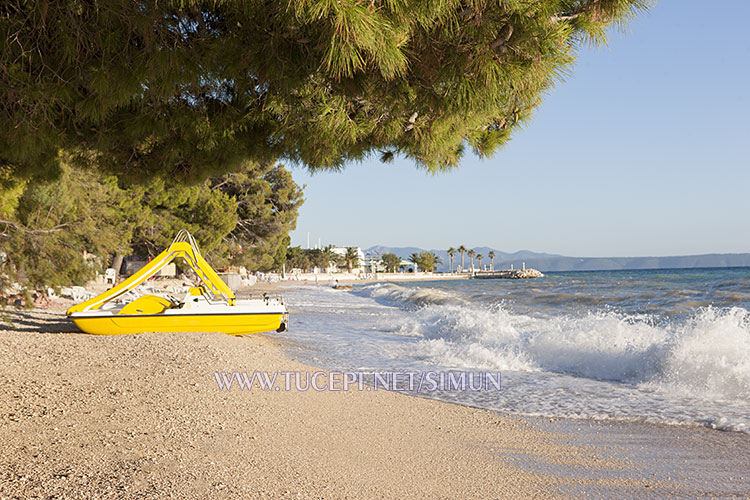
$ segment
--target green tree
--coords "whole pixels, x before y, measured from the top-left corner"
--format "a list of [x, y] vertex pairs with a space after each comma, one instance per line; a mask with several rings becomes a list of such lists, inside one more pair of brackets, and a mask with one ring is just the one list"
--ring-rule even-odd
[[3, 271], [10, 279], [24, 282], [35, 288], [83, 284], [109, 263], [102, 260], [112, 253], [127, 251], [132, 235], [130, 221], [137, 209], [127, 192], [119, 188], [115, 177], [83, 175], [64, 161], [61, 167], [61, 175], [56, 181], [32, 185], [26, 183], [14, 203], [15, 207], [0, 224], [0, 251], [8, 256]]
[[461, 272], [463, 272], [464, 266], [464, 257], [465, 253], [467, 250], [465, 246], [464, 245], [460, 245], [457, 250], [461, 255]]
[[[199, 185], [176, 186], [168, 187], [163, 179], [157, 179], [146, 186], [133, 188], [134, 193], [140, 194], [141, 200], [140, 205], [141, 211], [134, 225], [132, 244], [133, 251], [142, 257], [149, 258], [154, 257], [170, 244], [175, 234], [181, 229], [187, 229], [196, 239], [203, 253], [216, 265], [227, 265], [227, 249], [223, 241], [236, 226], [238, 221], [236, 202], [234, 198], [220, 191], [211, 191], [209, 179]], [[219, 256], [223, 258], [221, 264], [214, 261]]]
[[291, 242], [291, 238], [288, 234], [281, 239], [281, 243], [277, 246], [276, 251], [273, 256], [273, 269], [280, 271], [280, 272], [284, 270], [287, 263], [287, 249]]
[[456, 252], [456, 248], [450, 247], [447, 251], [447, 253], [449, 257], [450, 262], [449, 266], [449, 270], [452, 274], [453, 270], [453, 264], [454, 256]]
[[294, 227], [298, 207], [302, 202], [301, 191], [281, 165], [246, 165], [239, 172], [209, 179], [199, 184], [168, 187], [163, 179], [158, 178], [147, 184], [121, 188], [115, 176], [105, 175], [64, 162], [59, 179], [23, 184], [15, 200], [4, 208], [5, 218], [0, 219], [0, 252], [8, 256], [3, 270], [10, 278], [27, 283], [31, 287], [83, 284], [98, 271], [110, 264], [110, 257], [135, 251], [144, 257], [152, 257], [167, 247], [178, 230], [189, 229], [213, 265], [243, 265], [263, 271], [272, 269], [285, 259], [289, 231]]
[[479, 270], [481, 271], [482, 269], [481, 260], [485, 257], [481, 254], [477, 254], [476, 257], [478, 261]]
[[392, 253], [385, 253], [381, 258], [382, 262], [386, 269], [386, 272], [391, 273], [398, 272], [401, 264], [401, 258], [396, 255]]
[[6, 218], [11, 217], [17, 206], [20, 198], [26, 187], [27, 182], [23, 180], [14, 177], [12, 168], [7, 165], [3, 165], [0, 161], [0, 218]]
[[422, 261], [421, 254], [417, 252], [410, 254], [410, 255], [408, 260], [414, 264], [414, 271], [415, 273], [422, 269]]
[[295, 227], [298, 210], [303, 201], [301, 189], [294, 183], [289, 173], [281, 165], [244, 163], [237, 172], [211, 178], [194, 185], [169, 185], [164, 179], [158, 178], [143, 186], [136, 185], [129, 189], [135, 199], [140, 198], [140, 210], [135, 224], [132, 245], [135, 252], [145, 257], [153, 257], [165, 248], [179, 229], [188, 229], [196, 238], [202, 250], [216, 266], [235, 265], [265, 272], [280, 268], [286, 253], [288, 233]]
[[337, 254], [333, 252], [333, 245], [329, 245], [321, 249], [316, 249], [314, 254], [315, 256], [312, 260], [314, 265], [327, 273], [334, 264], [338, 265], [343, 261], [340, 261]]
[[304, 250], [307, 255], [311, 266], [318, 268], [324, 271], [329, 267], [334, 257], [332, 253], [329, 248], [320, 249], [317, 248], [313, 249]]
[[409, 260], [414, 263], [416, 267], [424, 272], [433, 272], [437, 264], [441, 262], [440, 258], [433, 253], [426, 251], [422, 251], [424, 252], [413, 253], [410, 255]]
[[120, 176], [143, 179], [158, 175], [177, 180], [198, 179], [237, 169], [246, 159], [262, 164], [284, 157], [315, 168], [335, 168], [382, 150], [384, 160], [398, 153], [433, 171], [456, 167], [468, 146], [480, 156], [489, 156], [505, 143], [572, 63], [582, 41], [604, 42], [606, 26], [625, 22], [650, 4], [650, 0], [575, 0], [426, 2], [294, 0], [286, 2], [167, 0], [156, 2], [131, 2], [118, 0], [38, 2], [11, 0], [0, 4], [0, 89], [0, 166], [19, 178], [55, 175], [60, 170], [59, 151], [75, 153], [83, 166], [96, 162]]
[[307, 251], [302, 249], [298, 246], [294, 247], [289, 247], [287, 250], [287, 256], [286, 261], [291, 268], [300, 269], [304, 271], [308, 270], [311, 264], [308, 255]]
[[360, 265], [357, 249], [356, 247], [348, 247], [346, 250], [345, 259], [346, 263], [349, 273], [351, 273], [354, 267], [359, 267], [359, 263]]
[[496, 255], [494, 251], [490, 251], [488, 254], [488, 255], [491, 260], [491, 271], [494, 271], [494, 259]]
[[431, 252], [425, 251], [420, 254], [421, 258], [421, 267], [423, 271], [428, 272], [434, 272], [437, 264], [441, 263], [441, 259], [436, 255]]
[[237, 224], [228, 236], [224, 238], [224, 245], [231, 256], [230, 263], [262, 271], [268, 271], [281, 268], [289, 242], [289, 232], [295, 229], [298, 211], [304, 200], [302, 190], [293, 180], [290, 172], [280, 164], [262, 164], [246, 163], [239, 171], [210, 179], [210, 188], [212, 193], [220, 192], [234, 199], [236, 204]]
[[471, 271], [474, 272], [474, 257], [476, 253], [473, 249], [471, 251], [470, 249], [467, 253], [471, 260]]

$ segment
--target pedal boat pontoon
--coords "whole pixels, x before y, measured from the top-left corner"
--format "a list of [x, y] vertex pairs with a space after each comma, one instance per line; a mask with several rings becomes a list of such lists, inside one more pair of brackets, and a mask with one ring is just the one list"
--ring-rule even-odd
[[[68, 309], [67, 314], [80, 330], [87, 333], [100, 335], [131, 334], [149, 332], [219, 332], [234, 335], [286, 330], [288, 323], [288, 314], [282, 298], [265, 295], [261, 298], [239, 300], [203, 258], [194, 239], [188, 232], [183, 230], [175, 238], [169, 247], [128, 279], [99, 295]], [[191, 287], [182, 301], [173, 297], [148, 294], [126, 303], [116, 303], [133, 294], [135, 288], [156, 274], [161, 269], [176, 258], [183, 258], [200, 279], [201, 286]]]

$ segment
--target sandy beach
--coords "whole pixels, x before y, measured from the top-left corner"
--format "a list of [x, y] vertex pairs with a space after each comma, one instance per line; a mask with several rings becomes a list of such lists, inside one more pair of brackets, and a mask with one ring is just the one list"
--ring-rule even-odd
[[[584, 440], [587, 435], [545, 420], [547, 428], [522, 418], [385, 391], [264, 391], [218, 390], [214, 371], [318, 371], [284, 356], [285, 335], [157, 334], [94, 336], [79, 333], [64, 315], [64, 302], [48, 310], [9, 311], [0, 333], [0, 447], [0, 498], [539, 498], [597, 496], [639, 497], [682, 494], [699, 491], [671, 471], [659, 473], [640, 471], [627, 452], [602, 445], [602, 438]], [[728, 439], [718, 444], [742, 463], [747, 438], [719, 432]], [[701, 493], [717, 491], [704, 484]], [[656, 429], [656, 435], [672, 435]]]

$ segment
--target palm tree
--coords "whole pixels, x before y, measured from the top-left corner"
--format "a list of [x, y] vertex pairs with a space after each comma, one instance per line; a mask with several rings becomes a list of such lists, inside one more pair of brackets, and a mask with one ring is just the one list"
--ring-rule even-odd
[[409, 257], [409, 261], [413, 263], [414, 265], [414, 273], [416, 274], [418, 271], [422, 262], [422, 257], [420, 253], [414, 252], [416, 253], [412, 253]]
[[421, 253], [423, 270], [429, 272], [433, 272], [438, 264], [442, 263], [441, 259], [436, 255], [430, 252], [425, 251]]
[[462, 246], [459, 246], [457, 250], [461, 255], [461, 263], [460, 272], [463, 272], [464, 266], [464, 254], [467, 250], [465, 246], [461, 245]]
[[495, 253], [494, 251], [490, 251], [488, 254], [488, 255], [491, 260], [491, 271], [494, 271], [494, 263]]
[[386, 253], [382, 255], [382, 260], [383, 264], [386, 268], [386, 272], [390, 273], [394, 273], [398, 272], [401, 264], [401, 258], [396, 255], [392, 253]]
[[333, 251], [333, 245], [329, 245], [322, 250], [321, 255], [323, 266], [320, 267], [325, 267], [325, 272], [330, 274], [332, 266], [336, 259], [336, 255]]
[[453, 273], [453, 261], [456, 250], [452, 247], [450, 247], [447, 251], [450, 261], [450, 273]]
[[358, 255], [357, 248], [353, 247], [348, 247], [346, 250], [345, 258], [347, 265], [349, 274], [353, 272], [353, 267], [359, 267], [360, 264]]
[[481, 254], [477, 254], [476, 257], [478, 261], [479, 270], [481, 271], [482, 269], [481, 261], [483, 257], [483, 255]]
[[474, 250], [470, 250], [467, 252], [471, 260], [471, 266], [472, 274], [474, 271], [474, 260], [475, 252]]
[[423, 252], [413, 253], [409, 256], [409, 260], [414, 263], [414, 270], [415, 274], [419, 269], [423, 272], [433, 272], [437, 264], [441, 263], [441, 259], [430, 251], [424, 251]]

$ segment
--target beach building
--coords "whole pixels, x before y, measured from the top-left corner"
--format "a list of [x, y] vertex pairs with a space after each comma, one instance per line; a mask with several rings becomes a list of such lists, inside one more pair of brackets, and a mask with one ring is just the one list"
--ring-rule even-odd
[[372, 274], [380, 272], [385, 272], [385, 267], [381, 260], [380, 256], [376, 253], [367, 253], [363, 264], [364, 268], [364, 272], [368, 274]]
[[[372, 273], [386, 273], [386, 267], [382, 260], [383, 252], [370, 251], [366, 255], [365, 259], [362, 262], [364, 272], [369, 274]], [[413, 272], [414, 265], [413, 263], [402, 258], [400, 262], [398, 272], [402, 273], [407, 272], [411, 269]]]
[[[356, 250], [358, 260], [357, 265], [352, 269], [356, 272], [357, 270], [361, 271], [365, 271], [366, 258], [364, 253], [360, 247], [354, 247]], [[349, 247], [332, 247], [331, 251], [342, 259], [345, 259]], [[341, 267], [346, 268], [346, 264], [337, 267]]]

